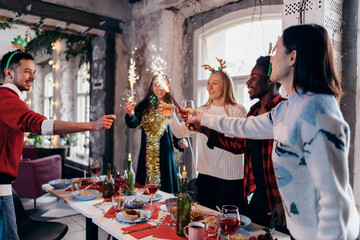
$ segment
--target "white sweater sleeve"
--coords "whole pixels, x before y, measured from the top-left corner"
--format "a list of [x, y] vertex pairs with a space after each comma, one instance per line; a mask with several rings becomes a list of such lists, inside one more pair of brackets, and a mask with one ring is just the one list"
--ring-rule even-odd
[[[353, 195], [349, 181], [349, 173], [347, 160], [348, 156], [349, 142], [349, 128], [342, 118], [333, 115], [325, 114], [317, 114], [316, 126], [305, 124], [301, 124], [301, 137], [304, 141], [304, 157], [314, 183], [315, 187], [319, 194], [319, 210], [318, 214], [319, 224], [316, 239], [326, 240], [345, 239], [355, 239], [359, 231], [359, 214], [351, 207], [355, 205]], [[354, 229], [351, 225], [356, 226], [355, 231]]]
[[263, 114], [255, 117], [243, 118], [232, 118], [224, 116], [217, 116], [204, 113], [201, 121], [201, 125], [203, 125], [227, 135], [244, 138], [259, 139], [273, 139], [273, 125], [270, 111], [266, 114]]
[[179, 138], [183, 138], [187, 136], [188, 130], [185, 124], [185, 122], [181, 123], [179, 121], [175, 113], [175, 111], [174, 110], [171, 116], [169, 120], [168, 118], [168, 123], [172, 132], [173, 133], [175, 137]]

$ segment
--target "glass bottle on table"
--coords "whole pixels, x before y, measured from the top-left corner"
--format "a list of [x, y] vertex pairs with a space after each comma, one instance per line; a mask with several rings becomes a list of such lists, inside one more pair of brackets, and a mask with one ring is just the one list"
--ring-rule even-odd
[[111, 198], [114, 194], [114, 180], [111, 174], [111, 165], [109, 162], [107, 165], [107, 174], [105, 179], [102, 184], [103, 190], [103, 198]]
[[126, 182], [125, 189], [125, 195], [130, 196], [135, 194], [135, 173], [132, 167], [132, 162], [131, 153], [129, 153], [128, 160], [128, 167], [125, 173]]
[[177, 177], [177, 181], [179, 189], [179, 192], [175, 193], [175, 196], [177, 196], [177, 193], [178, 195], [181, 190], [182, 178], [180, 167], [181, 166], [178, 166]]
[[187, 192], [187, 180], [188, 179], [184, 178], [182, 179], [181, 190], [177, 198], [177, 216], [176, 229], [177, 235], [184, 236], [184, 227], [188, 225], [190, 223], [191, 203], [191, 198]]

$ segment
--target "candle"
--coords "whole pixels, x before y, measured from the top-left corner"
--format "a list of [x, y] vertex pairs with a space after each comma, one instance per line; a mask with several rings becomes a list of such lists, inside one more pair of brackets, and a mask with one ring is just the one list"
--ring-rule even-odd
[[187, 178], [187, 174], [185, 166], [184, 165], [182, 175], [183, 179], [186, 179]]
[[128, 155], [128, 161], [132, 161], [131, 154], [130, 152]]

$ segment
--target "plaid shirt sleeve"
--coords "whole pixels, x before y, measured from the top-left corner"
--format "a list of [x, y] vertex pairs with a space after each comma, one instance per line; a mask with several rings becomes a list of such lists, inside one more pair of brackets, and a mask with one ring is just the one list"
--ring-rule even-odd
[[[227, 137], [223, 134], [215, 131], [214, 130], [210, 130], [209, 138], [207, 143], [208, 147], [212, 149], [215, 146], [227, 151], [231, 152], [235, 154], [239, 154], [244, 153], [245, 158], [244, 165], [244, 190], [245, 196], [255, 191], [256, 187], [252, 170], [251, 157], [251, 140], [249, 139], [235, 138]], [[270, 210], [274, 209], [276, 205], [281, 204], [281, 199], [280, 194], [278, 190], [273, 163], [271, 158], [273, 146], [273, 139], [267, 139], [262, 141], [262, 145], [261, 149], [263, 158], [263, 168], [265, 176], [265, 184], [267, 191], [268, 202]], [[267, 111], [269, 111], [277, 105], [281, 101], [285, 100], [279, 93], [266, 107]], [[252, 106], [247, 116], [256, 116], [261, 106], [259, 102]]]

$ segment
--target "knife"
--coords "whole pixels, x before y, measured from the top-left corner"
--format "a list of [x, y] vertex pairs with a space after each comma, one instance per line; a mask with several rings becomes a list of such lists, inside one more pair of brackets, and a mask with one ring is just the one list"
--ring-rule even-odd
[[153, 226], [142, 228], [128, 231], [124, 231], [123, 234], [128, 234], [134, 232], [143, 230], [148, 229], [154, 228], [159, 226], [155, 225], [153, 225]]

